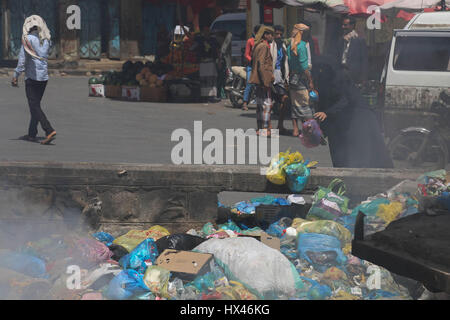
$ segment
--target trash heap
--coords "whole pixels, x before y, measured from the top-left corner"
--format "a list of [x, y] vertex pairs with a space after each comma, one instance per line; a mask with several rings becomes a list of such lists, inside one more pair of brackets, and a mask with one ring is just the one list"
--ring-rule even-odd
[[[398, 284], [388, 270], [350, 255], [356, 215], [360, 211], [366, 214], [365, 230], [369, 233], [381, 231], [392, 221], [417, 213], [422, 203], [419, 199], [424, 192], [432, 192], [437, 200], [427, 207], [436, 210], [448, 206], [450, 184], [446, 182], [445, 170], [424, 175], [417, 181], [405, 181], [384, 193], [369, 198], [353, 209], [348, 208], [349, 199], [345, 195], [345, 184], [336, 178], [328, 187], [320, 187], [314, 195], [311, 208], [304, 217], [279, 217], [274, 221], [263, 221], [266, 217], [258, 218], [255, 225], [245, 225], [231, 219], [221, 224], [207, 223], [199, 230], [192, 229], [182, 234], [171, 234], [164, 227], [157, 225], [145, 230], [132, 230], [117, 237], [105, 232], [83, 235], [78, 234], [50, 235], [38, 241], [30, 242], [0, 252], [0, 299], [71, 299], [94, 300], [110, 299], [121, 300], [131, 299], [144, 300], [249, 300], [272, 299], [295, 300], [347, 300], [412, 299], [407, 289]], [[288, 206], [291, 200], [269, 197], [254, 198], [254, 203]], [[227, 209], [247, 211], [247, 215], [256, 214], [241, 203]], [[270, 223], [265, 229], [260, 222]], [[292, 194], [289, 199], [299, 199]]]

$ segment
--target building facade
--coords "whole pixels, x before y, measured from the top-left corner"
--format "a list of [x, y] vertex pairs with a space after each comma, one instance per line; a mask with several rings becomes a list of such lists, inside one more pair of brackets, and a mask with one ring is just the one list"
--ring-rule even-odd
[[[17, 59], [21, 44], [22, 28], [25, 18], [34, 14], [42, 16], [46, 22], [52, 34], [52, 50], [50, 58], [63, 60], [94, 59], [106, 58], [113, 59], [125, 59], [137, 56], [155, 55], [157, 49], [158, 41], [158, 35], [162, 32], [169, 35], [179, 22], [196, 26], [206, 23], [225, 10], [239, 10], [243, 2], [238, 0], [67, 0], [0, 0], [0, 60], [13, 60]], [[69, 28], [66, 22], [80, 20], [80, 28], [73, 29]]]

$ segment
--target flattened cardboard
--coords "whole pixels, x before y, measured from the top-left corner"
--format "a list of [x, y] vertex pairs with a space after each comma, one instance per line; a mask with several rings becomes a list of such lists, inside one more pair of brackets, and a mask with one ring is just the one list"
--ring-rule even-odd
[[193, 280], [198, 275], [206, 273], [209, 271], [209, 262], [213, 259], [213, 255], [211, 254], [198, 253], [190, 251], [183, 251], [179, 250], [165, 249], [162, 253], [158, 258], [156, 262], [158, 266], [162, 267], [170, 271], [175, 275], [181, 279], [189, 281]]
[[280, 251], [281, 244], [281, 240], [277, 237], [271, 236], [270, 235], [266, 233], [262, 233], [260, 241], [266, 245], [276, 250]]
[[272, 248], [276, 250], [280, 251], [281, 244], [281, 240], [279, 238], [272, 236], [264, 232], [262, 232], [260, 236], [252, 235], [240, 235], [243, 237], [250, 237], [254, 238], [259, 241]]

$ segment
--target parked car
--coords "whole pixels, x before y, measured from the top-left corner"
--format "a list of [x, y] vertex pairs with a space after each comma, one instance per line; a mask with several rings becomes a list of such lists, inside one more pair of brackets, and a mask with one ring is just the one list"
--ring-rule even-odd
[[246, 45], [246, 13], [229, 13], [217, 17], [211, 25], [210, 29], [212, 32], [221, 31], [226, 31], [232, 33], [232, 65], [242, 66], [242, 50]]
[[416, 14], [403, 30], [394, 30], [394, 34], [381, 79], [380, 104], [382, 108], [384, 129], [386, 137], [391, 138], [399, 133], [402, 129], [413, 126], [422, 127], [432, 127], [435, 120], [436, 114], [431, 113], [431, 105], [438, 100], [441, 92], [450, 87], [450, 12], [433, 12]]

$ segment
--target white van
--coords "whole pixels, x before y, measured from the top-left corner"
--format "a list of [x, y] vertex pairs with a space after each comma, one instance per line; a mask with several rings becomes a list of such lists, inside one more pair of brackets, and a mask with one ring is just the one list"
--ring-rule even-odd
[[[386, 64], [382, 74], [382, 100], [384, 100], [384, 121], [387, 131], [398, 131], [407, 119], [415, 122], [420, 121], [421, 115], [427, 115], [426, 111], [430, 109], [433, 102], [438, 100], [440, 92], [450, 87], [450, 12], [417, 13], [404, 29], [395, 30]], [[400, 114], [403, 120], [399, 119]]]
[[210, 28], [211, 31], [226, 31], [232, 33], [232, 65], [242, 65], [242, 50], [245, 50], [246, 42], [246, 13], [231, 13], [229, 14], [225, 14], [218, 17], [216, 19], [212, 24]]

